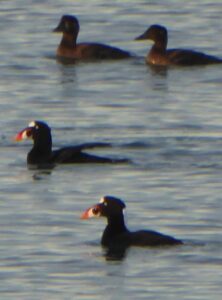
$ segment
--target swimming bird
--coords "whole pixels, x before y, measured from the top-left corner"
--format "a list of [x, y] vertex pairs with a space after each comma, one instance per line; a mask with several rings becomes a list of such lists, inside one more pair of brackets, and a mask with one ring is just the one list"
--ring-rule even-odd
[[28, 165], [47, 166], [58, 164], [81, 163], [120, 163], [130, 161], [126, 159], [115, 159], [97, 156], [85, 152], [83, 150], [98, 147], [106, 147], [111, 145], [107, 143], [87, 143], [75, 146], [70, 146], [55, 150], [52, 150], [52, 143], [51, 130], [49, 126], [45, 122], [41, 121], [32, 121], [29, 125], [18, 133], [15, 137], [15, 141], [21, 141], [27, 139], [33, 139], [33, 146], [31, 150], [27, 156], [27, 161]]
[[162, 25], [154, 24], [149, 27], [142, 35], [138, 36], [135, 40], [153, 40], [154, 44], [149, 52], [146, 57], [146, 61], [148, 64], [161, 66], [174, 65], [188, 66], [201, 65], [213, 64], [222, 63], [222, 59], [214, 56], [192, 50], [182, 49], [167, 49], [168, 37], [168, 33], [166, 28]]
[[129, 231], [126, 226], [124, 220], [124, 216], [123, 211], [126, 207], [125, 203], [121, 199], [111, 196], [105, 196], [101, 198], [100, 202], [93, 206], [88, 209], [82, 214], [81, 219], [86, 219], [94, 217], [105, 217], [108, 223], [103, 233], [101, 241], [102, 246], [114, 249], [125, 249], [130, 246], [147, 246], [154, 247], [180, 245], [184, 243], [180, 240], [175, 238], [155, 231], [149, 230]]
[[130, 52], [114, 47], [105, 44], [88, 42], [78, 44], [77, 41], [78, 34], [80, 30], [80, 26], [78, 20], [75, 16], [69, 15], [63, 15], [58, 26], [54, 30], [54, 32], [58, 32], [63, 34], [62, 39], [56, 53], [58, 57], [72, 59], [76, 60], [83, 59], [101, 59], [99, 60], [106, 59], [122, 59], [131, 57]]

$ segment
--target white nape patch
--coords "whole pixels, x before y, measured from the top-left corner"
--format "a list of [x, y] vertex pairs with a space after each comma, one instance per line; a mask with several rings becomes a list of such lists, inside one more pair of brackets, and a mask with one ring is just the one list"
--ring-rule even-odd
[[124, 220], [127, 227], [128, 220], [127, 216], [128, 218], [128, 216], [126, 208], [124, 208], [123, 211]]
[[28, 126], [29, 127], [35, 127], [36, 125], [35, 121], [33, 121], [29, 123]]

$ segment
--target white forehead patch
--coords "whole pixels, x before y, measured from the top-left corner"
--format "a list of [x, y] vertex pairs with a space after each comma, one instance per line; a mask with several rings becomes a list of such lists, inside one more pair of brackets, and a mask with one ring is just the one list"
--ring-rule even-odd
[[106, 198], [102, 197], [99, 202], [100, 203], [104, 203], [105, 199]]
[[29, 123], [28, 126], [31, 127], [35, 127], [36, 125], [35, 121], [33, 121]]
[[103, 197], [101, 198], [99, 203], [104, 204], [102, 205], [106, 206], [108, 205], [107, 201], [105, 197]]

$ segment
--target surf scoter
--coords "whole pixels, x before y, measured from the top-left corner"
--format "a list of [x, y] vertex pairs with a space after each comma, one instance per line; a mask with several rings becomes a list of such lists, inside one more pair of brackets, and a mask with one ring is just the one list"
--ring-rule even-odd
[[151, 246], [149, 247], [158, 246], [167, 246], [180, 245], [184, 243], [182, 241], [170, 236], [162, 234], [158, 232], [149, 230], [141, 230], [133, 232], [129, 231], [125, 225], [123, 211], [126, 206], [123, 201], [119, 199], [112, 196], [105, 196], [101, 198], [100, 203], [99, 203], [91, 207], [84, 212], [81, 217], [82, 219], [86, 219], [94, 217], [103, 217], [107, 218], [108, 224], [105, 229], [102, 236], [101, 242], [102, 246], [107, 247], [117, 247], [126, 248], [130, 246]]
[[52, 144], [51, 129], [45, 122], [41, 121], [33, 121], [24, 129], [17, 134], [15, 138], [16, 141], [19, 141], [27, 139], [33, 139], [33, 147], [27, 156], [27, 163], [30, 165], [40, 165], [44, 166], [56, 164], [81, 163], [116, 163], [127, 162], [127, 159], [114, 159], [103, 157], [97, 156], [83, 152], [86, 148], [87, 149], [98, 147], [105, 147], [110, 146], [110, 144], [104, 143], [88, 143], [75, 146], [64, 147], [60, 149], [52, 151]]
[[61, 42], [57, 49], [57, 56], [63, 58], [74, 59], [122, 59], [131, 57], [131, 55], [128, 51], [122, 50], [118, 48], [103, 44], [97, 43], [81, 43], [77, 44], [77, 38], [80, 28], [79, 23], [76, 17], [71, 15], [63, 15], [58, 26], [54, 30], [54, 32], [61, 32], [63, 35]]
[[153, 65], [165, 66], [170, 65], [179, 65], [183, 66], [202, 65], [222, 63], [222, 59], [196, 51], [183, 49], [167, 49], [168, 36], [167, 29], [163, 26], [155, 24], [149, 27], [144, 33], [136, 38], [136, 40], [152, 40], [154, 43], [150, 51], [147, 55], [146, 60], [147, 63]]

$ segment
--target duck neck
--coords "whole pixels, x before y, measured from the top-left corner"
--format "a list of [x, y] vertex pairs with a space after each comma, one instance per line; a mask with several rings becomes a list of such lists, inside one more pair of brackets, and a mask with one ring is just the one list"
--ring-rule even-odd
[[27, 162], [30, 164], [43, 163], [48, 162], [49, 158], [50, 159], [52, 152], [52, 141], [51, 134], [48, 136], [46, 135], [38, 137], [34, 140], [34, 144], [32, 149], [29, 153], [27, 158]]
[[154, 65], [167, 65], [167, 54], [166, 56], [167, 48], [166, 50], [167, 45], [167, 41], [163, 40], [161, 41], [156, 41], [152, 47], [146, 58], [146, 61]]
[[165, 53], [167, 48], [167, 38], [160, 40], [156, 40], [152, 48], [152, 50], [154, 50], [160, 52]]
[[77, 36], [75, 33], [74, 35], [69, 33], [63, 33], [63, 36], [60, 44], [60, 48], [61, 46], [67, 48], [72, 48], [76, 47]]
[[118, 235], [128, 231], [128, 230], [125, 225], [124, 218], [123, 214], [116, 216], [118, 215], [108, 217], [107, 219], [108, 223], [106, 227], [102, 237], [102, 241], [101, 241], [104, 246], [107, 246], [109, 243], [110, 239], [111, 239]]

